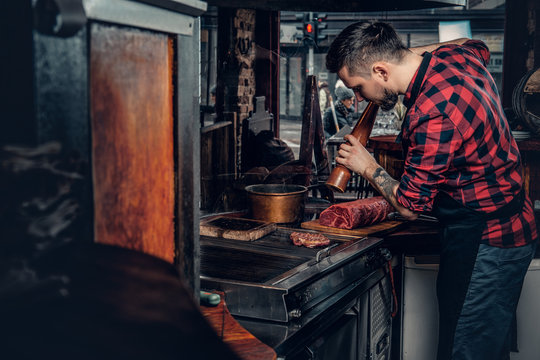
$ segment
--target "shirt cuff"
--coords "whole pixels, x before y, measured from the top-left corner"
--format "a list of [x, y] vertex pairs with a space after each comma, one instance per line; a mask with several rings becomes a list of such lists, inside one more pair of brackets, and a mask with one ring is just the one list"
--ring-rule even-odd
[[408, 209], [414, 212], [422, 213], [423, 212], [431, 212], [433, 205], [433, 200], [426, 197], [412, 197], [411, 194], [405, 195], [401, 187], [398, 187], [396, 194], [396, 199], [399, 204]]

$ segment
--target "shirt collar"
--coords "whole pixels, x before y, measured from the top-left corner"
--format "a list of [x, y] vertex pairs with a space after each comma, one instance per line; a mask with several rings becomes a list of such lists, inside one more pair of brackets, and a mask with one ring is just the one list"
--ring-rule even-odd
[[[406, 107], [408, 112], [410, 108], [415, 102], [418, 96], [431, 60], [432, 58], [432, 54], [428, 52], [425, 52], [421, 63], [412, 79], [404, 96], [403, 103]], [[404, 130], [408, 125], [408, 120], [406, 113], [400, 132], [396, 138], [395, 143], [402, 143], [404, 134], [403, 135]], [[404, 151], [406, 154], [406, 146], [404, 143]]]
[[428, 52], [425, 52], [421, 63], [411, 81], [404, 97], [403, 104], [409, 109], [411, 105], [415, 103], [425, 78], [426, 73], [429, 67], [429, 64], [432, 57], [432, 54]]

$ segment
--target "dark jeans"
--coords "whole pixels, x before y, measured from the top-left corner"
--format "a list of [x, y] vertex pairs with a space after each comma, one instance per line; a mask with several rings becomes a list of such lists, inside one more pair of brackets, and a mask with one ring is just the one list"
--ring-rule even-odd
[[508, 359], [509, 349], [508, 336], [521, 291], [523, 281], [536, 249], [536, 243], [516, 248], [499, 248], [481, 244], [479, 248], [470, 282], [456, 328], [452, 351], [452, 360], [493, 360]]

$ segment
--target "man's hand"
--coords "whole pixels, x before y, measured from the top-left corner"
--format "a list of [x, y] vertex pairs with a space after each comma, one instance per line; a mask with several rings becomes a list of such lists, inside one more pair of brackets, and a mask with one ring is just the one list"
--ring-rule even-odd
[[364, 177], [369, 167], [372, 172], [379, 166], [376, 161], [360, 142], [353, 135], [347, 135], [343, 138], [348, 142], [340, 146], [336, 160], [340, 164]]
[[347, 135], [343, 138], [349, 142], [341, 145], [336, 160], [340, 164], [357, 173], [369, 181], [392, 206], [403, 216], [411, 220], [416, 219], [418, 215], [403, 206], [397, 202], [396, 193], [399, 186], [399, 182], [391, 177], [376, 161], [373, 157], [357, 139], [351, 135]]

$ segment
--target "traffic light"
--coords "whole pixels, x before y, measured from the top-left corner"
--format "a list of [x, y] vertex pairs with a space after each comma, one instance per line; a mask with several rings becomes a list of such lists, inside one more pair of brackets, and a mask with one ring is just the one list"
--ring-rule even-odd
[[295, 15], [298, 21], [302, 21], [302, 25], [296, 27], [302, 32], [297, 34], [297, 39], [302, 42], [306, 45], [310, 46], [317, 45], [319, 41], [327, 39], [328, 35], [321, 34], [321, 30], [327, 28], [327, 24], [323, 22], [327, 16], [326, 14], [320, 14], [314, 13], [311, 15], [307, 13], [300, 13]]
[[316, 38], [316, 31], [317, 25], [315, 21], [308, 21], [303, 23], [303, 33], [304, 39], [305, 41], [314, 42]]
[[328, 38], [328, 35], [324, 34], [323, 35], [321, 30], [323, 30], [327, 28], [327, 24], [323, 21], [326, 20], [327, 15], [325, 14], [314, 14], [315, 26], [315, 34], [314, 38], [316, 43], [318, 44], [319, 42], [324, 40]]

